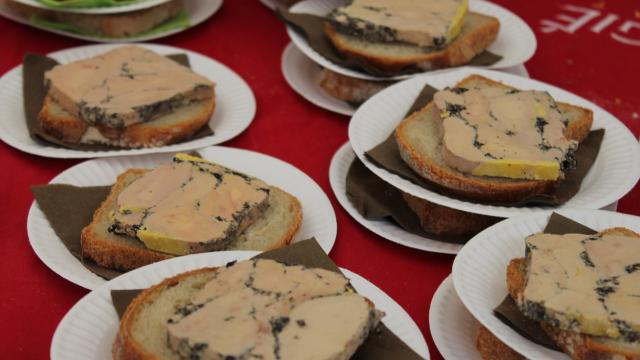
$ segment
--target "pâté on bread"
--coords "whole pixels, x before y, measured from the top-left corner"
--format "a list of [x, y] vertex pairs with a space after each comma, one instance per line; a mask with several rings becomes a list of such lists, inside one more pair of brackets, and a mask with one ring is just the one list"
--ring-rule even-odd
[[200, 269], [174, 276], [142, 292], [128, 307], [122, 319], [112, 350], [114, 359], [251, 359], [349, 359], [384, 315], [366, 298], [356, 293], [343, 275], [327, 270], [296, 265], [292, 266], [266, 259], [252, 259], [229, 264], [225, 267]]
[[215, 109], [215, 85], [212, 81], [173, 61], [150, 50], [135, 46], [122, 46], [95, 57], [56, 66], [45, 73], [46, 96], [41, 110], [38, 116], [41, 127], [46, 133], [65, 142], [75, 144], [101, 144], [127, 148], [155, 147], [175, 143], [188, 138], [208, 123]]
[[218, 250], [258, 250], [263, 251], [285, 246], [292, 241], [302, 222], [302, 207], [296, 197], [261, 180], [197, 157], [185, 154], [176, 154], [172, 160], [153, 169], [129, 169], [120, 175], [107, 197], [95, 212], [91, 223], [81, 231], [82, 256], [92, 259], [101, 266], [122, 270], [129, 270], [175, 256]]
[[[593, 235], [575, 234], [555, 235], [542, 233], [534, 234], [526, 238], [525, 258], [511, 259], [506, 270], [509, 295], [525, 316], [538, 322], [547, 335], [568, 355], [574, 360], [635, 360], [640, 359], [640, 282], [640, 234], [625, 228], [610, 228]], [[485, 358], [489, 358], [487, 350], [479, 349]], [[500, 360], [504, 357], [494, 357]]]
[[385, 72], [393, 73], [412, 68], [422, 71], [458, 66], [467, 63], [491, 45], [496, 39], [500, 26], [499, 21], [494, 17], [468, 11], [468, 0], [424, 0], [419, 2], [407, 0], [348, 0], [344, 5], [333, 10], [327, 17], [324, 28], [325, 34], [340, 53], [360, 60]]
[[450, 88], [444, 89], [435, 94], [433, 101], [400, 122], [395, 131], [395, 136], [402, 159], [416, 173], [450, 193], [471, 201], [516, 202], [533, 195], [552, 193], [564, 178], [564, 173], [575, 167], [573, 154], [581, 142], [588, 136], [593, 120], [593, 111], [577, 106], [555, 101], [547, 92], [520, 90], [478, 75], [471, 75]]

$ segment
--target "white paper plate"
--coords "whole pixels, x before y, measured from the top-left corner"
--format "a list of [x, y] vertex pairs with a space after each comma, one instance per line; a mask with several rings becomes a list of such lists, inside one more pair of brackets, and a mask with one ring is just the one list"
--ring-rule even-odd
[[479, 325], [478, 321], [466, 309], [457, 295], [450, 274], [441, 284], [436, 291], [432, 299], [429, 311], [429, 321], [430, 331], [435, 344], [444, 359], [449, 359], [482, 360], [480, 353], [476, 349], [475, 345], [477, 332]]
[[160, 5], [167, 2], [172, 0], [145, 0], [135, 3], [116, 6], [95, 7], [83, 8], [50, 7], [37, 0], [11, 0], [13, 1], [37, 8], [65, 12], [88, 14], [111, 14], [141, 10]]
[[[281, 67], [284, 76], [287, 82], [297, 93], [310, 102], [319, 107], [341, 114], [352, 116], [355, 112], [355, 108], [345, 102], [327, 94], [319, 85], [319, 80], [322, 68], [301, 52], [293, 43], [289, 43], [285, 48], [282, 56]], [[530, 77], [524, 65], [518, 65], [510, 68], [500, 69], [502, 71], [525, 77]]]
[[[457, 293], [465, 306], [477, 320], [486, 327], [503, 342], [526, 357], [533, 359], [569, 359], [569, 357], [559, 352], [550, 350], [529, 341], [504, 324], [493, 315], [493, 309], [507, 296], [506, 279], [506, 270], [508, 262], [512, 259], [525, 256], [524, 238], [531, 234], [542, 231], [547, 223], [551, 212], [545, 212], [512, 218], [499, 223], [487, 229], [476, 236], [466, 244], [455, 259], [453, 266], [453, 282]], [[557, 212], [597, 231], [612, 227], [625, 227], [635, 231], [640, 231], [640, 217], [599, 210], [587, 210], [566, 209]]]
[[359, 108], [349, 124], [349, 139], [357, 156], [377, 175], [394, 186], [415, 196], [449, 207], [469, 212], [500, 217], [510, 217], [547, 209], [542, 207], [512, 207], [485, 205], [454, 199], [425, 189], [413, 183], [376, 166], [365, 158], [364, 153], [377, 145], [388, 137], [402, 119], [420, 91], [427, 82], [438, 89], [453, 85], [471, 74], [477, 74], [506, 83], [520, 89], [534, 89], [548, 91], [556, 100], [566, 102], [593, 110], [594, 116], [593, 129], [605, 128], [606, 132], [597, 158], [592, 168], [583, 181], [580, 191], [571, 199], [559, 208], [583, 208], [594, 209], [601, 208], [615, 202], [633, 188], [640, 177], [640, 146], [631, 132], [614, 116], [598, 106], [582, 98], [554, 86], [537, 81], [500, 72], [467, 67], [444, 73], [426, 75], [396, 84], [377, 94]]
[[[518, 16], [506, 9], [496, 4], [481, 0], [469, 0], [470, 10], [496, 17], [500, 22], [500, 31], [496, 40], [487, 50], [503, 56], [501, 60], [486, 68], [496, 69], [510, 67], [522, 64], [529, 60], [534, 53], [537, 46], [537, 42], [534, 34], [530, 27]], [[333, 63], [312, 49], [305, 38], [290, 27], [287, 27], [288, 34], [292, 40], [301, 51], [315, 62], [333, 71], [352, 77], [373, 80], [394, 79], [398, 80], [416, 76], [416, 74], [402, 75], [386, 78], [376, 77], [363, 72], [349, 69]], [[344, 0], [306, 0], [291, 6], [290, 11], [296, 13], [306, 13], [324, 16], [335, 8], [344, 4]]]
[[[303, 210], [303, 223], [293, 241], [315, 237], [325, 252], [329, 253], [334, 244], [337, 232], [337, 224], [334, 211], [329, 200], [324, 192], [311, 178], [295, 167], [285, 162], [269, 156], [245, 150], [216, 146], [198, 150], [204, 158], [259, 178], [292, 194], [300, 200]], [[105, 280], [86, 269], [64, 246], [35, 201], [31, 205], [27, 220], [27, 230], [30, 243], [38, 257], [50, 268], [64, 278], [82, 287], [93, 289], [105, 282]], [[84, 162], [70, 168], [52, 179], [50, 183], [67, 184], [79, 186], [101, 186], [113, 184], [119, 174], [130, 168], [151, 168], [171, 159], [172, 154], [155, 154], [143, 156], [97, 159]]]
[[[171, 259], [143, 267], [107, 282], [87, 295], [72, 307], [59, 324], [53, 337], [50, 354], [51, 358], [68, 360], [79, 359], [104, 359], [111, 358], [111, 347], [117, 332], [119, 321], [111, 300], [110, 293], [111, 289], [135, 289], [146, 288], [159, 282], [165, 278], [197, 268], [216, 266], [221, 266], [232, 260], [246, 259], [256, 254], [256, 252], [234, 251], [201, 254]], [[407, 313], [395, 301], [374, 285], [360, 276], [345, 269], [341, 269], [358, 292], [373, 301], [376, 307], [386, 312], [382, 322], [410, 347], [424, 358], [429, 360], [429, 352], [425, 341], [419, 329]]]
[[[187, 54], [192, 68], [195, 72], [207, 77], [216, 83], [216, 107], [212, 118], [209, 123], [215, 134], [206, 137], [171, 145], [153, 148], [106, 151], [86, 151], [55, 147], [38, 143], [30, 138], [26, 127], [22, 91], [22, 65], [7, 72], [0, 80], [0, 106], [3, 110], [0, 120], [0, 138], [9, 145], [25, 152], [46, 157], [61, 158], [74, 158], [107, 157], [191, 150], [221, 143], [235, 137], [247, 128], [253, 119], [256, 111], [256, 103], [252, 91], [242, 78], [224, 65], [206, 56], [184, 49], [161, 45], [149, 44], [138, 44], [161, 54]], [[91, 57], [117, 47], [119, 45], [91, 45], [50, 53], [49, 56], [63, 63]]]
[[[184, 0], [184, 6], [190, 25], [183, 28], [178, 28], [156, 33], [125, 38], [108, 38], [82, 34], [75, 33], [61, 30], [48, 28], [48, 27], [39, 25], [33, 22], [0, 3], [0, 16], [4, 17], [19, 23], [57, 34], [69, 37], [88, 41], [106, 43], [140, 42], [149, 41], [169, 36], [189, 29], [205, 21], [218, 11], [224, 0], [209, 0], [205, 1], [199, 0]], [[24, 0], [30, 3], [36, 0]]]
[[421, 250], [440, 253], [456, 254], [463, 245], [444, 242], [427, 238], [408, 232], [393, 222], [388, 220], [370, 220], [363, 217], [353, 205], [346, 195], [346, 177], [350, 166], [355, 158], [355, 155], [348, 142], [341, 146], [333, 157], [330, 165], [329, 176], [331, 187], [338, 201], [347, 212], [358, 222], [366, 228], [378, 235], [393, 242], [409, 247]]

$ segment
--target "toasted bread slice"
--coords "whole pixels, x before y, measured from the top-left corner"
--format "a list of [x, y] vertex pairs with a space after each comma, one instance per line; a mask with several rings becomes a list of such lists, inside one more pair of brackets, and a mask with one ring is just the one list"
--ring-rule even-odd
[[469, 12], [466, 16], [461, 32], [448, 46], [439, 50], [401, 43], [374, 43], [349, 35], [338, 32], [330, 22], [326, 22], [324, 27], [325, 33], [338, 51], [348, 56], [358, 58], [386, 72], [397, 72], [409, 67], [416, 67], [422, 70], [431, 70], [451, 67], [465, 64], [487, 48], [494, 42], [499, 32], [500, 24], [496, 18], [472, 12]]
[[42, 129], [48, 134], [65, 142], [75, 144], [100, 144], [130, 148], [154, 147], [166, 145], [178, 142], [188, 138], [209, 122], [215, 108], [215, 99], [194, 102], [178, 109], [168, 115], [163, 116], [149, 122], [136, 124], [119, 129], [102, 126], [91, 126], [87, 122], [72, 115], [55, 102], [50, 96], [46, 96], [41, 110], [38, 116]]
[[[544, 330], [564, 352], [576, 360], [640, 360], [640, 342], [631, 343], [604, 337], [587, 335], [558, 328], [545, 321], [539, 323]], [[526, 283], [526, 263], [525, 258], [518, 258], [510, 261], [507, 270], [507, 283], [509, 294], [516, 302], [523, 294]], [[599, 233], [599, 235], [613, 234], [640, 238], [640, 234], [634, 232], [625, 228], [610, 228]], [[503, 358], [495, 358], [499, 360]]]
[[322, 69], [319, 78], [319, 86], [329, 95], [340, 100], [355, 104], [361, 104], [374, 95], [395, 82], [389, 81], [372, 81], [348, 77], [326, 69]]
[[402, 194], [405, 201], [411, 209], [419, 218], [422, 228], [428, 233], [439, 235], [452, 236], [471, 236], [504, 219], [495, 217], [467, 212], [439, 205], [403, 192]]
[[[395, 134], [401, 156], [408, 166], [424, 178], [441, 186], [456, 195], [472, 200], [506, 202], [515, 202], [532, 195], [548, 193], [555, 189], [559, 181], [526, 180], [466, 175], [448, 166], [442, 156], [442, 144], [438, 126], [439, 112], [432, 101], [426, 106], [400, 122], [396, 129]], [[557, 103], [560, 110], [568, 117], [569, 121], [565, 134], [569, 139], [580, 141], [585, 139], [588, 134], [593, 120], [593, 114], [591, 110], [564, 103]], [[483, 86], [509, 88], [509, 86], [478, 75], [472, 75], [457, 83], [457, 87]]]
[[[122, 270], [131, 270], [158, 261], [173, 257], [172, 255], [148, 249], [142, 242], [129, 236], [114, 234], [108, 230], [112, 223], [110, 213], [116, 210], [117, 197], [124, 188], [147, 171], [143, 169], [130, 169], [119, 176], [108, 196], [94, 214], [92, 222], [82, 230], [81, 241], [83, 256], [92, 259], [101, 266]], [[264, 251], [285, 246], [292, 241], [302, 222], [302, 212], [301, 205], [297, 198], [276, 187], [271, 186], [268, 200], [269, 206], [258, 220], [253, 223], [226, 248], [226, 250], [255, 250]]]
[[[187, 304], [193, 295], [203, 288], [205, 284], [213, 278], [217, 268], [203, 268], [177, 275], [145, 290], [131, 302], [121, 320], [118, 333], [112, 347], [112, 355], [114, 360], [125, 359], [182, 359], [167, 346], [167, 330], [166, 325], [169, 318], [173, 316], [177, 309]], [[364, 298], [371, 311], [367, 326], [361, 330], [357, 340], [347, 343], [335, 359], [348, 359], [357, 349], [370, 332], [378, 323], [382, 313], [374, 309], [374, 305], [370, 300]]]

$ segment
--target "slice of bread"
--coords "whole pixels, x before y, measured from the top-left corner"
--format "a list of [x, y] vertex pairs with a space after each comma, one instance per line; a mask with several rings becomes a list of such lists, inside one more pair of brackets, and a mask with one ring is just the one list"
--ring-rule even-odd
[[372, 81], [348, 77], [326, 69], [322, 69], [320, 73], [318, 82], [321, 88], [329, 95], [338, 99], [354, 104], [361, 104], [380, 91], [393, 83], [392, 81]]
[[64, 142], [75, 144], [101, 144], [129, 148], [156, 147], [171, 144], [187, 139], [208, 123], [215, 109], [215, 99], [194, 102], [175, 110], [171, 114], [165, 115], [148, 122], [131, 125], [120, 129], [103, 126], [91, 126], [85, 121], [74, 116], [65, 110], [49, 96], [46, 96], [41, 110], [38, 116], [42, 129], [48, 134]]
[[338, 32], [330, 22], [325, 22], [324, 32], [338, 51], [350, 57], [358, 58], [375, 67], [387, 72], [398, 72], [408, 67], [415, 67], [421, 70], [431, 70], [451, 67], [465, 64], [487, 48], [494, 42], [499, 32], [500, 24], [496, 18], [472, 12], [469, 12], [466, 16], [461, 32], [449, 45], [442, 49], [437, 50], [403, 43], [374, 43], [349, 35]]
[[152, 30], [157, 26], [175, 17], [184, 9], [183, 0], [172, 0], [146, 9], [114, 14], [86, 14], [63, 11], [52, 10], [34, 7], [11, 0], [4, 0], [0, 5], [5, 5], [12, 12], [28, 20], [35, 16], [39, 17], [45, 20], [71, 26], [85, 33], [97, 36], [113, 38], [122, 38], [131, 37]]
[[418, 198], [403, 192], [402, 195], [405, 201], [411, 209], [419, 218], [422, 228], [428, 233], [439, 235], [452, 236], [472, 236], [503, 219], [501, 218], [466, 212], [436, 204], [423, 199]]
[[489, 360], [525, 360], [526, 358], [513, 350], [498, 339], [486, 328], [480, 324], [476, 334], [476, 348], [479, 352], [482, 359]]
[[[166, 279], [160, 283], [145, 290], [131, 302], [121, 320], [118, 333], [112, 347], [112, 355], [114, 360], [125, 359], [182, 359], [171, 350], [167, 344], [167, 322], [175, 313], [177, 309], [185, 306], [196, 293], [209, 281], [215, 276], [216, 268], [205, 268], [191, 271]], [[360, 330], [356, 341], [346, 343], [334, 359], [349, 359], [379, 321], [382, 313], [376, 310], [373, 303], [365, 298], [366, 303], [369, 307], [371, 315], [368, 320], [367, 326]], [[340, 321], [338, 318], [330, 321]]]
[[[558, 328], [545, 321], [540, 321], [540, 325], [544, 330], [556, 343], [566, 353], [573, 359], [578, 360], [640, 360], [640, 342], [633, 343], [604, 337], [587, 335]], [[525, 258], [518, 258], [510, 261], [507, 268], [507, 283], [509, 294], [515, 301], [522, 296], [526, 283], [526, 262]], [[635, 237], [640, 238], [640, 234], [624, 228], [610, 228], [599, 233], [599, 235], [617, 235]], [[500, 360], [503, 358], [497, 357], [496, 360]]]
[[[426, 179], [441, 186], [451, 193], [471, 200], [505, 202], [516, 202], [522, 199], [533, 195], [549, 193], [555, 189], [560, 181], [524, 180], [466, 175], [452, 168], [445, 163], [442, 154], [442, 144], [438, 122], [440, 114], [433, 101], [426, 106], [400, 122], [396, 128], [395, 135], [402, 159], [417, 173]], [[593, 120], [593, 114], [591, 110], [568, 104], [558, 102], [558, 107], [569, 120], [565, 135], [570, 139], [579, 141], [584, 140], [588, 134]], [[455, 87], [467, 87], [476, 86], [512, 88], [506, 85], [478, 75], [471, 75], [458, 83]]]
[[[129, 236], [114, 234], [108, 230], [113, 222], [109, 214], [116, 209], [117, 197], [125, 187], [149, 170], [141, 169], [131, 169], [118, 176], [116, 183], [112, 187], [108, 196], [94, 214], [92, 222], [84, 228], [81, 234], [81, 241], [83, 257], [92, 259], [101, 266], [122, 270], [131, 270], [158, 261], [173, 257], [172, 255], [148, 249], [140, 240]], [[302, 223], [302, 210], [301, 205], [297, 198], [276, 187], [271, 186], [268, 201], [270, 205], [264, 212], [262, 216], [252, 224], [225, 249], [228, 250], [255, 250], [264, 251], [289, 245]]]

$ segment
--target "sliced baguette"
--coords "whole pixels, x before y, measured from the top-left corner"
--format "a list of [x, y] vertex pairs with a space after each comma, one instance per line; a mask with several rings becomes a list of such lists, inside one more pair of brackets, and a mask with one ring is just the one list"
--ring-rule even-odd
[[[128, 236], [115, 234], [107, 230], [113, 224], [109, 214], [116, 209], [116, 200], [121, 191], [129, 184], [147, 171], [143, 169], [130, 169], [119, 176], [108, 196], [94, 214], [92, 222], [84, 228], [81, 234], [81, 242], [83, 257], [92, 259], [101, 266], [122, 270], [131, 270], [155, 262], [169, 258], [173, 255], [150, 250], [139, 240]], [[285, 246], [292, 241], [302, 222], [302, 212], [301, 205], [297, 198], [276, 187], [271, 186], [269, 196], [269, 206], [264, 212], [261, 217], [252, 224], [225, 249], [228, 250], [255, 250], [264, 251]]]
[[391, 81], [372, 81], [348, 77], [326, 69], [322, 69], [320, 73], [318, 82], [321, 88], [329, 95], [340, 100], [355, 104], [361, 104], [381, 90], [394, 83]]
[[416, 67], [422, 70], [430, 70], [451, 67], [466, 64], [478, 54], [482, 52], [494, 42], [499, 31], [500, 23], [496, 18], [472, 12], [469, 12], [466, 16], [461, 32], [449, 45], [442, 49], [436, 50], [403, 43], [374, 43], [349, 35], [338, 32], [330, 22], [325, 22], [324, 31], [338, 51], [350, 57], [358, 58], [375, 67], [387, 72], [397, 72], [409, 67]]
[[[396, 129], [395, 134], [401, 157], [414, 171], [426, 179], [441, 186], [451, 193], [472, 200], [484, 201], [515, 202], [532, 195], [549, 193], [556, 188], [560, 180], [556, 181], [524, 180], [466, 175], [448, 166], [442, 156], [442, 145], [438, 121], [440, 114], [432, 101], [426, 106], [400, 122]], [[564, 103], [558, 103], [558, 107], [570, 121], [564, 134], [570, 139], [581, 141], [588, 135], [593, 119], [593, 114], [591, 110]], [[459, 87], [481, 86], [511, 88], [506, 85], [478, 75], [471, 75], [455, 85]]]
[[181, 141], [188, 138], [209, 122], [215, 108], [215, 99], [194, 102], [178, 109], [168, 115], [163, 116], [149, 122], [136, 124], [119, 129], [102, 126], [90, 126], [87, 122], [72, 115], [55, 102], [50, 96], [46, 96], [41, 110], [38, 116], [42, 129], [48, 134], [64, 142], [75, 144], [83, 143], [88, 144], [100, 144], [130, 148], [153, 147], [161, 146]]
[[[578, 360], [640, 360], [640, 342], [632, 343], [599, 336], [593, 336], [565, 330], [553, 326], [549, 323], [544, 321], [539, 321], [541, 327], [558, 346], [573, 359]], [[525, 258], [518, 258], [510, 261], [507, 268], [507, 285], [510, 296], [517, 301], [522, 296], [526, 283], [526, 262]], [[618, 235], [636, 237], [640, 239], [640, 234], [634, 232], [625, 228], [610, 228], [599, 233], [599, 235]], [[498, 360], [502, 358], [496, 358]]]

